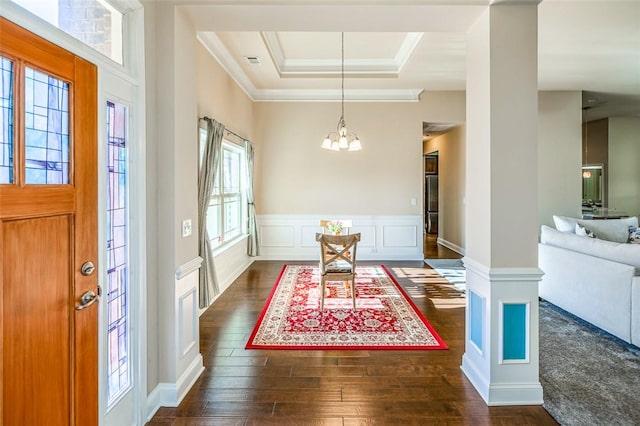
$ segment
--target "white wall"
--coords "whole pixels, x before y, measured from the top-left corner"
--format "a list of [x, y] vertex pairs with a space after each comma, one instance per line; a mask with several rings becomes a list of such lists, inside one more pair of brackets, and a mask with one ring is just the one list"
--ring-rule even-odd
[[619, 211], [634, 215], [640, 215], [640, 117], [609, 117], [608, 151], [608, 177], [609, 206]]
[[581, 119], [581, 91], [562, 91], [552, 92], [539, 92], [538, 139], [538, 219], [540, 224], [554, 226], [552, 216], [554, 214], [573, 217], [580, 217], [582, 192], [581, 181]]
[[200, 371], [202, 364], [198, 342], [184, 346], [180, 336], [197, 335], [197, 323], [188, 320], [197, 309], [190, 300], [197, 283], [197, 265], [195, 270], [196, 277], [181, 281], [179, 287], [176, 283], [176, 271], [188, 263], [193, 265], [198, 256], [197, 232], [186, 238], [181, 237], [181, 223], [185, 218], [197, 222], [197, 143], [196, 74], [195, 65], [196, 42], [194, 29], [184, 14], [171, 5], [150, 2], [145, 5], [145, 43], [147, 78], [147, 129], [149, 162], [147, 179], [148, 191], [148, 268], [149, 272], [148, 293], [148, 373], [147, 388], [150, 393], [150, 404], [158, 403], [165, 405], [178, 402]]

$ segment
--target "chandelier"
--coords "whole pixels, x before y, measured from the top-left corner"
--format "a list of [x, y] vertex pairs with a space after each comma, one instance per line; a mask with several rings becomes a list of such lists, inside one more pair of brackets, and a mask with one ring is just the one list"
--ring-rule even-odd
[[337, 132], [335, 131], [329, 132], [322, 143], [321, 147], [325, 149], [337, 151], [345, 150], [352, 151], [357, 151], [362, 149], [360, 140], [355, 133], [348, 132], [344, 116], [344, 32], [341, 32], [341, 39], [342, 48], [341, 73], [342, 88], [341, 97], [341, 104], [342, 108], [340, 117], [337, 124]]

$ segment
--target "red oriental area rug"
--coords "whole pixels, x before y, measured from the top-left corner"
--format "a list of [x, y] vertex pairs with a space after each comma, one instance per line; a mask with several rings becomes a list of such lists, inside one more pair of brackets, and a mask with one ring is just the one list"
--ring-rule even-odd
[[357, 266], [356, 293], [357, 312], [353, 311], [350, 290], [341, 282], [327, 282], [324, 312], [320, 312], [320, 284], [319, 267], [310, 265], [285, 265], [272, 291], [246, 346], [247, 349], [351, 349], [356, 350], [447, 349], [446, 345], [385, 267], [381, 265]]

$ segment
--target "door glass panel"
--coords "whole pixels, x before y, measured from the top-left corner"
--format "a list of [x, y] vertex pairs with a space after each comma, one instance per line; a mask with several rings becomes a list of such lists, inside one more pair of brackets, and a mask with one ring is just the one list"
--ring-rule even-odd
[[129, 321], [129, 274], [128, 201], [128, 175], [127, 106], [107, 101], [107, 242], [107, 302], [108, 318], [107, 343], [108, 405], [110, 406], [131, 387], [131, 369]]
[[6, 58], [0, 56], [0, 140], [0, 184], [13, 183], [13, 62]]
[[54, 77], [25, 66], [25, 183], [30, 184], [69, 184], [69, 84]]

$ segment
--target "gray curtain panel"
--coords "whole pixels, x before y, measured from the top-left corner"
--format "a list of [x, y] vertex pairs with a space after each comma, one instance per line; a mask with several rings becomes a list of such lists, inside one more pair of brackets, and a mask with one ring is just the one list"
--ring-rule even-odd
[[225, 129], [224, 125], [212, 119], [204, 118], [207, 128], [206, 144], [204, 146], [198, 179], [199, 255], [204, 260], [199, 272], [199, 308], [207, 308], [219, 291], [213, 257], [213, 251], [208, 234], [206, 223], [207, 213], [214, 186], [214, 180], [221, 163], [223, 133]]
[[253, 147], [250, 141], [245, 140], [246, 170], [247, 183], [246, 194], [248, 206], [248, 237], [247, 254], [253, 257], [259, 255], [260, 251], [259, 246], [259, 242], [256, 225], [256, 218], [254, 200], [253, 176], [254, 172], [254, 152]]

